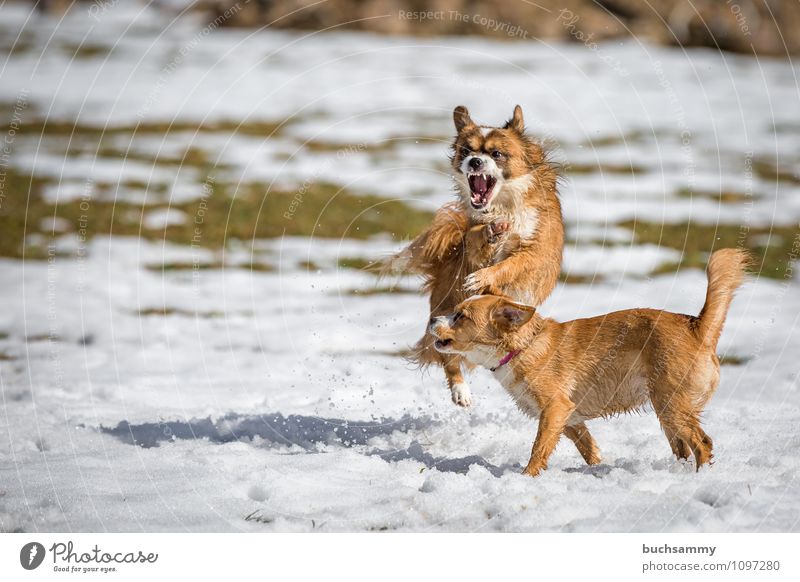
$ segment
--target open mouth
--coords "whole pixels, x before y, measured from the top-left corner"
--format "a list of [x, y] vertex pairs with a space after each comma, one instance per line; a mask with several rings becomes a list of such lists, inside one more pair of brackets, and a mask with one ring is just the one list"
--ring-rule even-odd
[[440, 339], [435, 341], [434, 345], [435, 349], [439, 350], [444, 349], [448, 347], [452, 344], [452, 340], [448, 339]]
[[485, 208], [489, 203], [493, 189], [498, 179], [490, 175], [476, 173], [474, 174], [469, 174], [467, 178], [470, 190], [470, 201], [473, 208], [478, 209]]

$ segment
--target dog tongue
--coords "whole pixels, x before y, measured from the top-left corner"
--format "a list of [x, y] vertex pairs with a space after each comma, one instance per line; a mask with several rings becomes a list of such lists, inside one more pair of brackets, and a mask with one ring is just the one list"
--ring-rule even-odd
[[483, 175], [470, 175], [469, 178], [470, 187], [473, 193], [478, 194], [482, 196], [486, 194], [488, 188], [487, 185], [487, 178]]

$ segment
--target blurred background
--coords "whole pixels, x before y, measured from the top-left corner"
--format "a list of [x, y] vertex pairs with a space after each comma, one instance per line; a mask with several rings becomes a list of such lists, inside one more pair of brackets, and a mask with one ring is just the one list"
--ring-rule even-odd
[[[778, 503], [797, 478], [796, 461], [783, 447], [797, 435], [797, 367], [797, 278], [792, 266], [800, 251], [800, 87], [794, 58], [800, 47], [800, 3], [787, 0], [520, 1], [350, 2], [41, 0], [0, 4], [0, 369], [5, 429], [0, 435], [0, 530], [69, 529], [308, 529], [323, 521], [332, 529], [472, 529], [486, 521], [496, 476], [510, 479], [529, 444], [528, 423], [487, 375], [476, 374], [476, 409], [467, 416], [452, 407], [438, 372], [423, 377], [401, 359], [423, 329], [428, 308], [415, 277], [380, 281], [366, 268], [426, 227], [434, 210], [454, 197], [448, 160], [453, 107], [464, 103], [480, 124], [501, 125], [521, 103], [529, 132], [546, 144], [559, 166], [567, 239], [561, 285], [540, 311], [563, 320], [643, 305], [697, 314], [705, 292], [704, 266], [713, 248], [748, 247], [756, 256], [753, 281], [736, 303], [720, 348], [725, 376], [709, 432], [736, 451], [755, 444], [768, 469], [745, 456], [705, 483], [714, 491], [732, 491], [729, 506], [711, 504], [667, 464], [668, 450], [653, 418], [599, 429], [615, 485], [601, 492], [588, 480], [574, 512], [545, 507], [492, 522], [502, 529], [627, 529], [632, 516], [611, 511], [647, 475], [666, 485], [647, 489], [633, 507], [642, 529], [796, 529], [797, 513]], [[402, 482], [415, 502], [427, 469], [437, 469], [471, 500], [454, 513], [436, 502], [409, 514]], [[342, 436], [331, 429], [352, 422], [377, 422], [369, 437]], [[783, 431], [789, 441], [771, 442], [743, 417]], [[767, 484], [760, 498], [738, 496], [748, 479]], [[554, 467], [575, 465], [577, 459], [560, 447]], [[368, 492], [352, 485], [373, 478], [387, 487]], [[311, 470], [324, 475], [327, 489], [304, 476]], [[288, 457], [282, 453], [311, 450], [330, 455]], [[392, 508], [376, 514], [364, 499]], [[270, 521], [242, 519], [256, 509]], [[601, 513], [580, 514], [588, 499]], [[649, 460], [640, 466], [625, 459], [634, 453]], [[474, 474], [472, 454], [489, 473]]]

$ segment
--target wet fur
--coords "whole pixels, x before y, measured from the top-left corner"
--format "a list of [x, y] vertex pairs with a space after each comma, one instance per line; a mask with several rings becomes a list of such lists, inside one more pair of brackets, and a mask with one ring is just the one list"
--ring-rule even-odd
[[697, 469], [712, 460], [713, 442], [700, 425], [700, 414], [718, 387], [720, 363], [715, 350], [734, 292], [743, 280], [748, 257], [743, 250], [725, 249], [713, 253], [708, 266], [708, 286], [705, 304], [698, 317], [651, 309], [635, 309], [561, 323], [539, 316], [534, 309], [495, 295], [468, 299], [453, 310], [460, 315], [443, 317], [431, 322], [431, 332], [450, 343], [442, 349], [459, 352], [475, 365], [496, 366], [505, 353], [519, 350], [519, 354], [494, 373], [523, 411], [539, 419], [539, 428], [525, 472], [534, 476], [547, 467], [547, 461], [562, 434], [573, 440], [588, 464], [600, 462], [600, 451], [583, 421], [641, 409], [651, 403], [674, 454], [682, 460], [694, 456]]

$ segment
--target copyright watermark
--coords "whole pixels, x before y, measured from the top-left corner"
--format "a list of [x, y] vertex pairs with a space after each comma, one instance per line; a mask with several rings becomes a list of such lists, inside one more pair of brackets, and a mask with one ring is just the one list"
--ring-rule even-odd
[[426, 21], [449, 21], [474, 24], [486, 29], [497, 34], [503, 34], [512, 38], [528, 39], [528, 31], [517, 25], [501, 20], [484, 16], [478, 13], [473, 14], [461, 12], [456, 10], [446, 10], [414, 11], [398, 10], [398, 18], [401, 20], [412, 20], [421, 22]]

